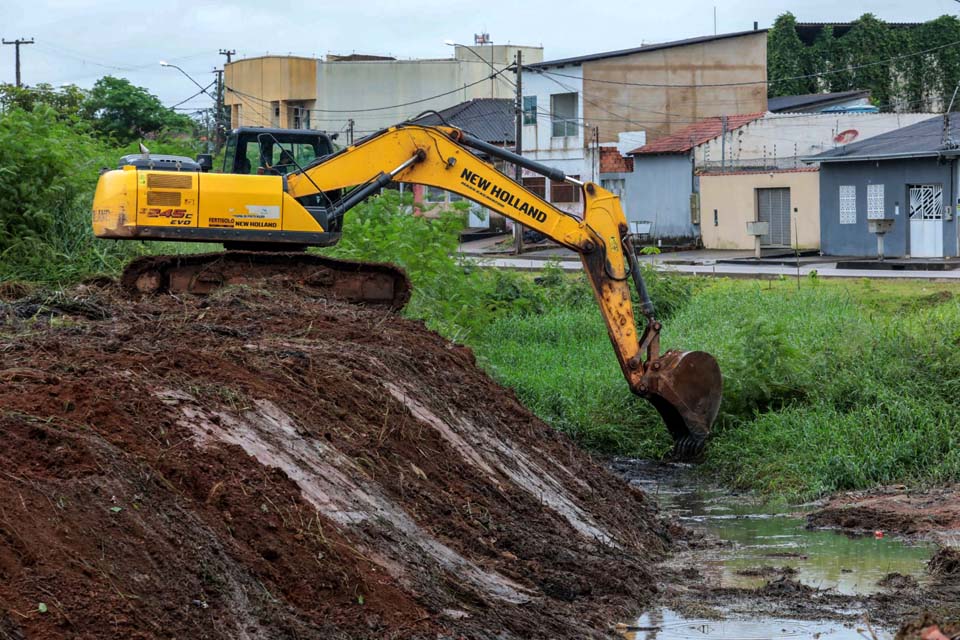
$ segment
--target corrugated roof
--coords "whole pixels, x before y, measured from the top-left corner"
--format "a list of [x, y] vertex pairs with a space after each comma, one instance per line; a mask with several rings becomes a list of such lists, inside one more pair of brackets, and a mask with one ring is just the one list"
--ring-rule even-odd
[[704, 36], [687, 39], [641, 46], [634, 48], [610, 51], [542, 62], [527, 65], [523, 67], [533, 69], [569, 65], [574, 65], [590, 61], [623, 56], [676, 47], [698, 44], [761, 33], [765, 33], [767, 29], [759, 29], [708, 36]]
[[960, 155], [960, 114], [953, 114], [949, 119], [949, 129], [947, 133], [947, 144], [944, 144], [944, 117], [937, 116], [921, 122], [856, 142], [804, 159], [811, 162], [834, 162], [913, 157], [928, 157], [942, 155]]
[[738, 175], [761, 174], [805, 173], [814, 173], [819, 171], [819, 167], [800, 167], [798, 168], [787, 168], [783, 169], [779, 168], [763, 169], [744, 169], [725, 171], [721, 171], [705, 170], [697, 171], [697, 175], [704, 176], [725, 176]]
[[476, 137], [489, 143], [513, 144], [515, 140], [515, 126], [516, 126], [514, 101], [510, 99], [476, 98], [439, 111], [439, 116], [433, 113], [427, 114], [415, 120], [416, 124], [435, 125], [449, 124], [464, 130]]
[[[630, 152], [631, 155], [667, 154], [688, 152], [695, 147], [721, 135], [723, 131], [723, 119], [719, 115], [699, 121], [663, 138], [656, 140]], [[763, 117], [764, 113], [753, 113], [727, 116], [727, 132], [732, 131]]]
[[772, 112], [782, 112], [800, 108], [808, 108], [816, 106], [824, 106], [857, 98], [870, 96], [870, 90], [852, 90], [842, 92], [809, 94], [789, 96], [782, 96], [768, 99], [768, 110]]

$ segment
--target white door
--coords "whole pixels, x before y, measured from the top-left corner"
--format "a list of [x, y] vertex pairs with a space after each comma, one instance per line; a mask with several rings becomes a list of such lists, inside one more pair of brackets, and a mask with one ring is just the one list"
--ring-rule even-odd
[[910, 185], [909, 190], [910, 250], [911, 257], [943, 257], [943, 214], [942, 185]]

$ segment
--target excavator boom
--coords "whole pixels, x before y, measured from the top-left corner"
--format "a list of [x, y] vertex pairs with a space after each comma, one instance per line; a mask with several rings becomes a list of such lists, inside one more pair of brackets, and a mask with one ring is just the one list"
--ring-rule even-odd
[[[719, 409], [722, 380], [715, 358], [703, 352], [659, 351], [660, 328], [629, 238], [627, 224], [618, 197], [593, 183], [580, 183], [559, 171], [477, 139], [456, 128], [406, 124], [387, 129], [284, 176], [229, 176], [197, 173], [196, 184], [180, 176], [182, 212], [174, 225], [148, 205], [151, 199], [172, 201], [170, 175], [127, 167], [101, 176], [94, 205], [94, 229], [99, 237], [132, 238], [181, 238], [199, 241], [235, 241], [255, 243], [280, 251], [284, 243], [309, 245], [328, 244], [328, 228], [336, 226], [348, 210], [391, 182], [425, 185], [452, 191], [541, 233], [578, 254], [593, 289], [620, 367], [631, 391], [651, 401], [667, 424], [678, 456], [687, 458], [698, 455]], [[583, 211], [580, 217], [560, 210], [516, 182], [477, 155], [475, 151], [519, 165], [557, 181], [571, 182], [582, 191]], [[231, 282], [212, 266], [216, 261], [201, 260], [173, 278], [174, 268], [142, 269], [133, 280], [136, 290], [167, 289], [175, 282], [199, 292], [196, 282]], [[390, 278], [361, 270], [359, 275], [388, 305], [392, 295], [384, 292]], [[321, 194], [346, 192], [343, 197], [319, 209], [299, 205], [301, 201]], [[629, 282], [637, 288], [645, 323], [639, 336]], [[351, 285], [346, 290], [358, 292], [353, 301], [365, 301], [364, 290]], [[403, 282], [393, 281], [401, 299], [406, 295]], [[223, 272], [244, 274], [243, 268]], [[199, 277], [213, 269], [214, 277]], [[220, 259], [234, 266], [237, 260]], [[126, 184], [124, 193], [115, 185]]]

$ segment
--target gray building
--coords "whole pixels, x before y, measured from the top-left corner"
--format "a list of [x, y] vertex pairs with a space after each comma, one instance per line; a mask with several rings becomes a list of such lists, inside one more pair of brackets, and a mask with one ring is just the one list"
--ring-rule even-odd
[[884, 237], [884, 255], [891, 257], [934, 258], [960, 256], [960, 239], [956, 217], [960, 203], [957, 186], [957, 157], [960, 153], [960, 118], [954, 116], [949, 122], [940, 116], [845, 146], [805, 159], [820, 164], [820, 209], [821, 249], [825, 255], [871, 257], [877, 255], [877, 236], [869, 231], [869, 220], [888, 220], [893, 225]]
[[622, 179], [625, 214], [631, 224], [649, 222], [651, 237], [666, 243], [684, 244], [698, 242], [700, 237], [699, 221], [700, 209], [698, 199], [699, 192], [694, 151], [696, 147], [722, 135], [730, 133], [763, 116], [762, 112], [753, 114], [705, 118], [668, 136], [658, 139], [630, 152], [632, 172], [613, 172], [602, 165], [600, 176], [602, 186]]

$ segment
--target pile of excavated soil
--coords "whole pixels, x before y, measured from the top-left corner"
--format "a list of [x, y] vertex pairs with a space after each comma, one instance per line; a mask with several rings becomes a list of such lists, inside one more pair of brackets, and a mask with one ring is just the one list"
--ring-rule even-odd
[[909, 491], [902, 487], [890, 487], [870, 491], [842, 493], [832, 497], [826, 505], [808, 516], [808, 523], [813, 527], [837, 528], [853, 532], [872, 532], [877, 530], [905, 534], [918, 534], [931, 532], [960, 530], [960, 487], [937, 488], [925, 491]]
[[539, 420], [477, 368], [470, 352], [395, 314], [330, 301], [280, 283], [268, 289], [229, 288], [207, 298], [165, 296], [131, 301], [114, 288], [85, 287], [0, 305], [0, 638], [569, 638], [608, 637], [612, 624], [638, 611], [654, 592], [653, 563], [669, 545], [670, 529], [657, 518], [653, 504]]

